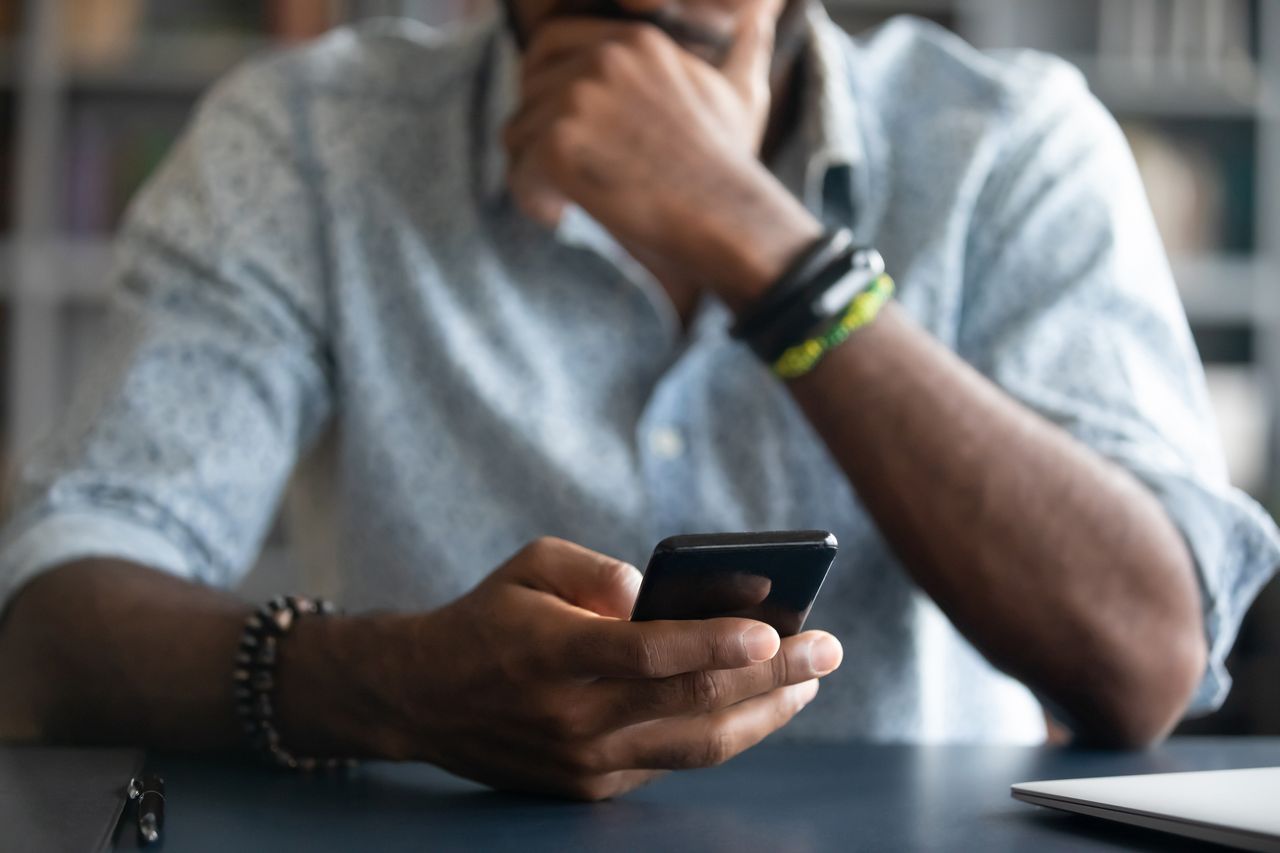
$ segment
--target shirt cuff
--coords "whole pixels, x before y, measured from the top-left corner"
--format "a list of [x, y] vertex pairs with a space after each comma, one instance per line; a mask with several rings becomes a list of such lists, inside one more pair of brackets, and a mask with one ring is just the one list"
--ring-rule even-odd
[[10, 531], [5, 535], [6, 542], [0, 554], [0, 614], [22, 586], [43, 572], [75, 560], [90, 558], [114, 558], [136, 563], [186, 578], [194, 577], [190, 566], [180, 549], [154, 529], [125, 518], [106, 512], [65, 511], [43, 517], [17, 531]]
[[1166, 460], [1131, 452], [1109, 453], [1102, 453], [1128, 469], [1156, 495], [1186, 542], [1195, 564], [1201, 598], [1208, 653], [1206, 670], [1185, 714], [1189, 717], [1207, 714], [1220, 708], [1233, 682], [1224, 664], [1251, 603], [1280, 564], [1280, 534], [1273, 519], [1252, 498], [1228, 484], [1209, 482]]

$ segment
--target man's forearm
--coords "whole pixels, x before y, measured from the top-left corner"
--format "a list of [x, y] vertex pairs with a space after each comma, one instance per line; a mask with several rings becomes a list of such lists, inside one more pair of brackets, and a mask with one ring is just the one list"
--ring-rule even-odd
[[60, 739], [112, 742], [146, 741], [153, 744], [219, 748], [236, 742], [229, 683], [230, 664], [247, 607], [230, 595], [120, 561], [86, 560], [62, 566], [34, 579], [17, 594], [0, 626], [0, 678], [6, 686], [0, 707], [6, 733], [19, 732]]
[[[890, 305], [880, 319], [828, 354], [813, 371], [790, 384], [792, 392], [911, 575], [986, 656], [1048, 700], [1079, 736], [1121, 743], [1141, 743], [1163, 736], [1179, 718], [1202, 672], [1206, 651], [1192, 561], [1182, 538], [1153, 495], [1130, 475], [1014, 401]], [[760, 180], [743, 175], [752, 204], [736, 204], [731, 253], [758, 258], [755, 264], [716, 263], [726, 274], [712, 280], [716, 293], [735, 311], [759, 298], [819, 227], [808, 213], [776, 200]], [[713, 234], [691, 220], [690, 234]], [[743, 211], [769, 210], [770, 215], [742, 217]], [[760, 255], [761, 245], [775, 247], [771, 255]]]
[[[572, 543], [543, 537], [526, 545], [464, 596], [434, 611], [301, 618], [277, 645], [274, 699], [283, 745], [296, 755], [423, 760], [486, 784], [595, 800], [615, 796], [671, 770], [720, 764], [785, 725], [817, 694], [817, 679], [838, 668], [842, 651], [835, 638], [816, 630], [780, 639], [771, 627], [744, 618], [635, 622], [627, 620], [641, 577], [634, 567]], [[53, 570], [28, 584], [15, 598], [0, 629], [0, 735], [194, 749], [233, 748], [241, 741], [232, 706], [230, 671], [246, 607], [232, 597], [133, 564], [87, 560]]]
[[[106, 743], [134, 743], [185, 749], [237, 748], [243, 741], [231, 695], [231, 671], [241, 628], [251, 608], [233, 595], [136, 565], [112, 560], [85, 560], [59, 567], [31, 581], [13, 601], [0, 628], [0, 736]], [[352, 717], [365, 710], [359, 688], [371, 676], [371, 667], [358, 664], [363, 637], [371, 637], [374, 626], [338, 619], [302, 619], [287, 643], [288, 661], [280, 666], [281, 713], [292, 736], [303, 741], [297, 746], [359, 752], [372, 748], [358, 738], [374, 727], [353, 724]]]
[[1192, 563], [1184, 542], [1153, 496], [1126, 472], [1100, 458], [1060, 430], [1015, 402], [891, 306], [877, 322], [828, 355], [813, 372], [791, 384], [794, 396], [831, 449], [872, 516], [909, 571], [967, 637], [994, 662], [1056, 705], [1079, 735], [1112, 742], [1141, 743], [1164, 735], [1179, 717], [1203, 669], [1205, 649]]

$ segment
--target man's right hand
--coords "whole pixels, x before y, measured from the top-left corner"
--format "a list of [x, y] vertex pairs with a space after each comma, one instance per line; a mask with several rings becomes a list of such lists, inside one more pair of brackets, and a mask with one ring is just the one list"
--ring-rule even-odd
[[384, 684], [381, 750], [390, 757], [424, 760], [491, 786], [598, 800], [631, 790], [666, 770], [716, 765], [750, 747], [784, 725], [817, 694], [818, 678], [836, 669], [843, 655], [839, 642], [828, 633], [811, 631], [783, 640], [765, 623], [739, 618], [634, 623], [627, 620], [642, 576], [634, 567], [559, 539], [541, 539], [529, 544], [464, 597], [438, 611], [397, 620], [403, 647], [382, 650], [400, 663], [377, 662], [378, 669], [399, 674], [397, 685]]
[[[816, 694], [818, 677], [837, 668], [842, 654], [838, 641], [822, 631], [782, 639], [765, 623], [741, 618], [631, 623], [628, 619], [641, 578], [635, 568], [566, 542], [544, 538], [530, 544], [456, 602], [429, 613], [376, 613], [301, 619], [280, 647], [276, 686], [276, 718], [286, 746], [297, 754], [423, 760], [493, 786], [598, 800], [623, 793], [667, 770], [712, 765], [728, 759], [787, 723]], [[236, 720], [228, 672], [249, 607], [233, 594], [119, 560], [86, 559], [52, 569], [26, 584], [13, 599], [0, 625], [0, 734], [84, 743], [131, 744], [187, 750], [244, 749]]]

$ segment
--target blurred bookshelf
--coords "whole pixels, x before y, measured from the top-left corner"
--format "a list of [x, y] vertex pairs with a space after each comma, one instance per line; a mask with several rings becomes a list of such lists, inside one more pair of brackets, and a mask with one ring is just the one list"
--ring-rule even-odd
[[248, 56], [309, 39], [337, 25], [373, 16], [407, 14], [430, 22], [446, 23], [468, 13], [472, 0], [31, 0], [0, 0], [0, 276], [0, 295], [5, 303], [4, 448], [6, 462], [15, 458], [53, 424], [70, 391], [55, 380], [58, 375], [75, 375], [77, 366], [64, 364], [77, 349], [67, 340], [63, 312], [91, 313], [102, 305], [112, 253], [111, 236], [128, 201], [181, 131], [197, 98], [214, 81]]
[[[202, 90], [246, 56], [308, 39], [336, 25], [373, 16], [402, 14], [442, 25], [476, 12], [482, 0], [0, 0], [0, 443], [3, 468], [55, 424], [81, 368], [92, 360], [111, 258], [110, 240], [126, 202], [176, 138]], [[1059, 54], [1080, 67], [1094, 91], [1122, 122], [1142, 172], [1207, 371], [1233, 479], [1275, 512], [1280, 506], [1280, 110], [1280, 3], [1270, 0], [827, 0], [833, 19], [855, 33], [896, 14], [912, 14], [935, 20], [982, 49], [1035, 48]], [[1280, 731], [1280, 584], [1273, 583], [1248, 620], [1232, 665], [1239, 687], [1223, 712], [1196, 726], [1217, 731]]]
[[[0, 0], [0, 465], [10, 483], [14, 463], [56, 423], [84, 366], [92, 363], [99, 335], [112, 257], [112, 235], [130, 198], [181, 132], [197, 99], [214, 81], [247, 57], [307, 40], [335, 26], [375, 16], [404, 15], [443, 25], [474, 12], [470, 0]], [[294, 576], [279, 530], [271, 538], [259, 570], [262, 594], [279, 592], [279, 578]]]

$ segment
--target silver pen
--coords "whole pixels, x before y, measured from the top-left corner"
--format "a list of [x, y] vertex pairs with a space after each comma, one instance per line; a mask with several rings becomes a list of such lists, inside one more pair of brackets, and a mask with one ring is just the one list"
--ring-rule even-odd
[[130, 799], [137, 801], [137, 821], [139, 837], [144, 844], [151, 844], [159, 839], [164, 820], [164, 808], [165, 800], [163, 778], [153, 773], [146, 773], [139, 777], [134, 777], [129, 784], [128, 794]]

